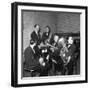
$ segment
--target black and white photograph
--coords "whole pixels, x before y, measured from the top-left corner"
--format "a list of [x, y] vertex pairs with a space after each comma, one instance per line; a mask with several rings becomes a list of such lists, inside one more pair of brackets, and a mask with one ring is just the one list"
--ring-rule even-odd
[[86, 11], [86, 7], [80, 7], [66, 6], [66, 7], [62, 5], [63, 6], [57, 5], [51, 5], [51, 8], [50, 6], [45, 4], [37, 5], [39, 4], [26, 4], [14, 3], [13, 8], [16, 4], [16, 7], [18, 8], [14, 9], [15, 14], [17, 10], [16, 19], [13, 15], [13, 22], [15, 22], [16, 28], [14, 29], [18, 31], [15, 34], [18, 32], [17, 37], [17, 48], [18, 46], [17, 53], [17, 62], [15, 68], [17, 65], [17, 69], [15, 72], [17, 73], [16, 82], [19, 84], [23, 84], [48, 83], [54, 83], [52, 82], [62, 83], [67, 82], [65, 83], [72, 82], [81, 82], [86, 81], [86, 73], [85, 73], [87, 69], [86, 68], [86, 56], [85, 51], [86, 53], [85, 47], [86, 47], [85, 43], [86, 37], [85, 31], [86, 33]]
[[23, 77], [35, 77], [48, 76], [67, 75], [80, 75], [80, 13], [76, 13], [60, 12], [50, 12], [44, 11], [46, 12], [34, 11], [29, 11], [25, 10], [27, 11], [22, 11], [22, 29], [23, 35], [22, 39], [23, 43], [22, 42], [23, 48], [22, 49], [23, 55], [23, 59], [22, 57], [23, 62], [22, 63], [23, 73]]

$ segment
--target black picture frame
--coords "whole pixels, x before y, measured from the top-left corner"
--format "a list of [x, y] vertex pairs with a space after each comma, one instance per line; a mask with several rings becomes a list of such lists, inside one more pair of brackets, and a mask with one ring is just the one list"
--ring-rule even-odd
[[[83, 83], [87, 83], [88, 81], [88, 59], [87, 61], [88, 57], [87, 59], [88, 55], [88, 50], [87, 52], [88, 46], [88, 20], [87, 22], [88, 18], [88, 7], [86, 6], [81, 6], [67, 5], [63, 5], [49, 4], [35, 3], [19, 2], [15, 2], [11, 4], [11, 86], [16, 87], [31, 86], [36, 86], [47, 85], [51, 85], [64, 84], [68, 84]], [[80, 9], [85, 10], [85, 80], [73, 81], [57, 82], [40, 83], [36, 83], [32, 84], [34, 83], [28, 84], [18, 84], [18, 64], [17, 66], [18, 62], [18, 54], [17, 56], [18, 52], [18, 6], [34, 6], [39, 7], [37, 6], [42, 7], [46, 7], [61, 8], [65, 8], [76, 9]]]

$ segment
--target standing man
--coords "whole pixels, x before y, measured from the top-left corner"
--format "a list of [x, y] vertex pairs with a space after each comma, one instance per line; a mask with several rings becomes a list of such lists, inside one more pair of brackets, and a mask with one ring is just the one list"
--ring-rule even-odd
[[49, 41], [50, 35], [50, 28], [51, 27], [47, 26], [45, 28], [46, 31], [43, 33], [42, 38], [43, 43], [47, 43]]
[[70, 56], [70, 59], [67, 65], [68, 71], [68, 75], [73, 75], [73, 72], [74, 68], [73, 70], [74, 67], [75, 62], [74, 64], [75, 61], [75, 55], [76, 47], [74, 43], [74, 41], [72, 37], [69, 37], [68, 42], [68, 56]]
[[35, 52], [36, 56], [39, 56], [40, 54], [39, 46], [41, 42], [41, 33], [40, 26], [37, 24], [34, 25], [34, 30], [31, 34], [31, 41], [32, 39], [34, 43], [36, 43], [36, 45], [34, 47]]
[[39, 25], [37, 24], [34, 25], [34, 30], [31, 34], [31, 38], [35, 43], [40, 44], [41, 36], [41, 30]]

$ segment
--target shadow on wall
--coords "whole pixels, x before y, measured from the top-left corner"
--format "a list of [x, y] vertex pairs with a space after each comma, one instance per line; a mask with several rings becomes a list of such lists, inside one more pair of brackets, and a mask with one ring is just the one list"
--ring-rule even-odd
[[59, 12], [60, 13], [54, 12], [46, 12], [30, 11], [23, 11], [22, 14], [22, 18], [23, 22], [22, 20], [23, 34], [23, 52], [27, 46], [28, 47], [30, 39], [30, 35], [33, 30], [34, 30], [34, 26], [35, 24], [39, 24], [43, 33], [43, 30], [44, 32], [45, 26], [49, 25], [47, 26], [50, 26], [51, 30], [52, 33], [57, 32], [63, 31], [66, 32], [75, 32], [80, 31], [80, 14], [71, 13], [67, 13]]

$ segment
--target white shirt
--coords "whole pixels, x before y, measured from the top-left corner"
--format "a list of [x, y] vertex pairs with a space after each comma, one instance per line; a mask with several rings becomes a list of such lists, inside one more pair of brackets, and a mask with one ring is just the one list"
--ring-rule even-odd
[[35, 43], [29, 46], [32, 48], [32, 49], [35, 54], [35, 50], [33, 48], [36, 44]]

